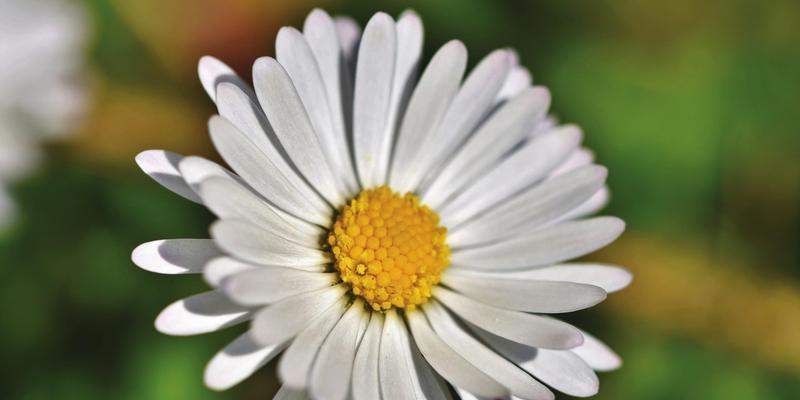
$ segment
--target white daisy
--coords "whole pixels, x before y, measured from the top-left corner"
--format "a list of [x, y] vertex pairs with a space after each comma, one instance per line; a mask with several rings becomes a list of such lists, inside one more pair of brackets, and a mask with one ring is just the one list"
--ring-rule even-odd
[[550, 97], [546, 88], [531, 85], [531, 77], [508, 48], [491, 52], [464, 78], [467, 54], [463, 43], [451, 40], [439, 49], [417, 80], [423, 38], [422, 23], [412, 11], [395, 20], [381, 12], [372, 17], [362, 33], [354, 22], [315, 10], [307, 18], [302, 32], [287, 26], [277, 35], [277, 58], [259, 58], [253, 68], [254, 91], [218, 60], [206, 56], [199, 63], [200, 80], [220, 112], [209, 121], [212, 140], [232, 171], [205, 159], [157, 150], [145, 151], [136, 158], [143, 170], [167, 188], [208, 208], [221, 218], [211, 226], [211, 239], [171, 239], [145, 243], [133, 251], [133, 261], [143, 269], [164, 274], [203, 273], [212, 290], [172, 303], [156, 318], [156, 329], [171, 335], [200, 335], [250, 320], [250, 329], [212, 358], [205, 371], [205, 384], [214, 389], [230, 388], [282, 353], [277, 370], [284, 386], [275, 398], [374, 399], [449, 398], [449, 383], [463, 398], [553, 399], [549, 387], [574, 396], [591, 396], [599, 390], [595, 371], [618, 368], [621, 360], [603, 344], [577, 328], [543, 314], [570, 312], [595, 305], [630, 282], [630, 274], [617, 266], [564, 262], [607, 245], [621, 234], [625, 223], [614, 217], [583, 218], [606, 203], [605, 168], [592, 164], [592, 153], [579, 147], [581, 133], [575, 126], [554, 126], [546, 117]]
[[[81, 68], [83, 47], [86, 39], [85, 19], [81, 9], [72, 3], [59, 0], [7, 0], [0, 3], [0, 92], [0, 171], [0, 186], [7, 182], [25, 175], [38, 163], [41, 157], [38, 141], [44, 138], [63, 135], [71, 131], [85, 104], [84, 90], [76, 84], [75, 80]], [[4, 189], [0, 187], [0, 225], [9, 220], [13, 206]]]

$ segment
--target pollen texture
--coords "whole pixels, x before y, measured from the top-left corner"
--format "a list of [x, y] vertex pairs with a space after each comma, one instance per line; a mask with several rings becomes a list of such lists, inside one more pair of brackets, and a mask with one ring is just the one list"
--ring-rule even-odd
[[352, 294], [363, 298], [375, 310], [387, 310], [394, 307], [412, 310], [418, 305], [426, 303], [431, 296], [431, 287], [439, 283], [441, 273], [449, 264], [449, 249], [446, 243], [446, 228], [439, 226], [439, 216], [428, 207], [420, 204], [419, 198], [410, 193], [399, 195], [385, 186], [363, 191], [347, 205], [343, 207], [328, 236], [327, 242], [335, 259], [335, 265], [342, 281], [350, 285]]

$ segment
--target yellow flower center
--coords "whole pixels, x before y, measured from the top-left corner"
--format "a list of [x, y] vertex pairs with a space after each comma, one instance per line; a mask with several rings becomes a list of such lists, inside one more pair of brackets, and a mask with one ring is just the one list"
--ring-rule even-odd
[[446, 243], [446, 228], [439, 226], [439, 216], [426, 205], [421, 205], [418, 197], [409, 192], [402, 196], [385, 186], [375, 188], [363, 191], [347, 205], [343, 207], [328, 235], [327, 241], [335, 259], [335, 265], [342, 281], [350, 285], [352, 293], [363, 298], [375, 310], [386, 310], [395, 307], [412, 310], [418, 305], [426, 303], [431, 296], [431, 287], [439, 283], [441, 273], [449, 264], [450, 251]]

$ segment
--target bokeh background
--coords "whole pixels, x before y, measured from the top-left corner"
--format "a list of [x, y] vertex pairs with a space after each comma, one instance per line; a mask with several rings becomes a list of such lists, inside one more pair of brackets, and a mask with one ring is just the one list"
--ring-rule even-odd
[[407, 8], [418, 10], [426, 26], [426, 55], [451, 38], [463, 39], [470, 52], [470, 66], [495, 47], [514, 46], [538, 83], [548, 86], [554, 95], [553, 112], [561, 121], [581, 124], [599, 162], [609, 166], [613, 198], [607, 212], [625, 218], [629, 229], [617, 243], [587, 258], [625, 265], [636, 274], [633, 285], [593, 309], [568, 316], [610, 344], [625, 359], [622, 370], [601, 374], [600, 399], [800, 399], [800, 145], [800, 3], [790, 0], [633, 1], [482, 1], [478, 0], [279, 2], [260, 0], [85, 0], [90, 39], [85, 52], [89, 107], [71, 138], [45, 145], [46, 161], [32, 176], [14, 183], [9, 190], [18, 204], [17, 221], [0, 235], [0, 399], [269, 399], [277, 386], [271, 366], [230, 391], [216, 394], [202, 386], [202, 370], [209, 357], [239, 333], [236, 329], [200, 337], [176, 338], [158, 334], [151, 325], [159, 310], [176, 299], [205, 289], [197, 277], [163, 277], [144, 272], [130, 263], [130, 251], [140, 242], [169, 237], [205, 237], [212, 218], [207, 211], [164, 190], [136, 168], [132, 157], [143, 149], [159, 148], [214, 157], [204, 124], [214, 111], [195, 74], [198, 56], [209, 53], [227, 62], [246, 78], [256, 57], [273, 54], [273, 39], [280, 25], [301, 26], [306, 13], [317, 5], [334, 14], [351, 14], [363, 25], [374, 11], [385, 10], [395, 15]]

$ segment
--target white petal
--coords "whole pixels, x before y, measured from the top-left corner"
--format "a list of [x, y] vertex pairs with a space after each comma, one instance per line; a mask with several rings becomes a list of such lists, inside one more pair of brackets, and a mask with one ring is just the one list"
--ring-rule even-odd
[[204, 382], [210, 388], [216, 390], [226, 390], [246, 379], [281, 352], [289, 343], [269, 346], [262, 346], [254, 342], [247, 332], [230, 343], [213, 357], [207, 365], [204, 372]]
[[[513, 52], [506, 49], [500, 49], [494, 51], [482, 59], [470, 73], [453, 99], [435, 134], [426, 139], [429, 143], [426, 147], [426, 151], [420, 154], [416, 162], [418, 166], [417, 170], [424, 173], [436, 170], [468, 136], [489, 113], [493, 102], [496, 95], [506, 77], [513, 62]], [[412, 185], [418, 186], [424, 176], [415, 176], [409, 178]]]
[[612, 350], [606, 345], [591, 335], [582, 331], [584, 338], [584, 342], [582, 345], [570, 350], [581, 358], [593, 369], [599, 371], [610, 371], [619, 368], [622, 364], [621, 358]]
[[257, 227], [251, 223], [240, 220], [232, 220], [226, 219], [215, 222], [211, 228], [211, 233], [218, 246], [227, 252], [247, 261], [263, 265], [292, 267], [297, 266], [314, 266], [324, 264], [329, 261], [329, 255], [319, 250], [303, 246], [288, 240], [284, 237]]
[[[331, 169], [337, 166], [326, 154], [322, 147], [327, 143], [322, 140], [324, 133], [316, 131], [291, 78], [285, 69], [274, 59], [267, 57], [257, 59], [253, 67], [253, 77], [256, 93], [260, 103], [279, 140], [294, 165], [320, 194], [333, 204], [341, 204], [344, 200], [342, 188]], [[309, 57], [311, 51], [306, 47]], [[302, 37], [297, 31], [296, 36]]]
[[442, 282], [449, 287], [473, 299], [492, 305], [506, 309], [520, 311], [542, 313], [561, 313], [575, 311], [591, 307], [603, 301], [606, 297], [606, 292], [600, 287], [578, 283], [512, 278], [498, 278], [499, 273], [491, 277], [462, 274], [452, 271], [448, 271], [442, 277]]
[[[240, 89], [231, 84], [223, 83], [217, 88], [218, 98], [217, 102], [220, 115], [238, 130], [238, 134], [247, 138], [251, 144], [255, 146], [268, 160], [271, 169], [269, 174], [277, 176], [271, 179], [277, 179], [288, 182], [289, 187], [296, 191], [293, 195], [306, 199], [318, 208], [327, 212], [327, 207], [324, 202], [303, 179], [292, 166], [285, 154], [273, 129], [257, 102], [248, 96]], [[271, 199], [276, 196], [267, 195], [266, 198]]]
[[155, 326], [158, 331], [169, 335], [182, 336], [200, 334], [214, 331], [237, 324], [250, 319], [251, 315], [249, 309], [232, 303], [220, 291], [210, 291], [185, 298], [169, 305], [159, 314], [155, 322]]
[[298, 389], [307, 387], [314, 361], [320, 348], [347, 308], [343, 297], [325, 309], [315, 318], [305, 320], [310, 322], [295, 339], [279, 362], [278, 373], [281, 380], [287, 386]]
[[162, 150], [147, 150], [138, 154], [135, 158], [136, 162], [144, 172], [160, 184], [171, 191], [187, 199], [197, 203], [202, 203], [201, 199], [195, 193], [184, 180], [178, 169], [178, 165], [183, 157], [178, 154]]
[[209, 56], [204, 56], [200, 58], [198, 65], [198, 73], [202, 86], [213, 102], [217, 100], [217, 86], [226, 82], [235, 85], [254, 98], [254, 94], [248, 84], [243, 81], [231, 68], [216, 58]]
[[571, 396], [586, 397], [596, 394], [599, 387], [599, 381], [593, 370], [579, 357], [571, 351], [553, 350], [529, 347], [477, 330], [476, 332], [493, 348], [501, 354], [543, 382], [555, 389]]
[[515, 96], [532, 84], [532, 77], [529, 71], [525, 67], [515, 66], [513, 70], [509, 74], [496, 98], [496, 102], [499, 103], [503, 102]]
[[253, 320], [251, 329], [253, 337], [256, 341], [264, 345], [280, 343], [294, 336], [306, 327], [309, 322], [329, 308], [344, 295], [345, 289], [340, 285], [322, 289], [317, 291], [305, 293], [287, 298], [264, 308], [256, 314]]
[[597, 217], [589, 219], [565, 222], [519, 237], [487, 246], [454, 250], [450, 260], [453, 264], [489, 270], [506, 270], [521, 269], [551, 264], [585, 255], [605, 246], [615, 240], [623, 232], [625, 223], [616, 217]]
[[357, 172], [363, 187], [372, 187], [383, 183], [389, 155], [383, 151], [389, 149], [392, 131], [386, 127], [390, 122], [387, 115], [391, 112], [393, 83], [397, 56], [397, 34], [393, 20], [385, 13], [376, 13], [369, 21], [360, 42], [356, 69], [353, 111], [353, 128], [354, 156]]
[[581, 397], [589, 397], [597, 394], [599, 387], [599, 380], [595, 373], [581, 358], [571, 351], [562, 351], [539, 349], [535, 358], [519, 365], [540, 380], [559, 391], [572, 396]]
[[[361, 36], [361, 29], [357, 23], [351, 18], [347, 16], [338, 16], [334, 18], [337, 35], [342, 52], [342, 56], [349, 73], [349, 80], [343, 80], [343, 86], [348, 87], [352, 93], [353, 77], [355, 73], [356, 63], [356, 58]], [[350, 98], [352, 101], [352, 97], [343, 96], [344, 99]], [[350, 83], [349, 87], [345, 83]]]
[[365, 309], [362, 301], [356, 300], [342, 317], [325, 340], [319, 351], [311, 373], [310, 391], [314, 398], [320, 399], [345, 400], [350, 391], [354, 360], [359, 343], [371, 316]]
[[458, 326], [457, 322], [437, 303], [433, 302], [423, 307], [431, 325], [439, 336], [462, 357], [481, 370], [508, 389], [514, 395], [526, 399], [553, 399], [554, 395], [545, 387], [516, 366], [481, 343]]
[[393, 308], [386, 313], [380, 344], [379, 367], [380, 386], [383, 399], [413, 399], [420, 400], [425, 399], [416, 370], [410, 347], [411, 345], [406, 327]]
[[550, 318], [514, 311], [502, 309], [479, 302], [440, 287], [434, 287], [433, 292], [434, 297], [441, 302], [461, 318], [483, 329], [512, 341], [532, 346], [557, 349], [569, 349], [582, 344], [583, 337], [577, 329], [565, 323]]
[[140, 245], [132, 251], [132, 261], [141, 268], [151, 272], [166, 274], [176, 274], [197, 273], [201, 272], [205, 264], [211, 259], [222, 254], [211, 239], [168, 239], [148, 242]]
[[201, 157], [193, 156], [187, 156], [182, 159], [178, 165], [178, 168], [185, 181], [196, 194], [200, 195], [199, 185], [202, 181], [211, 177], [223, 177], [230, 180], [240, 180], [237, 176], [230, 171], [216, 163]]
[[405, 114], [411, 94], [416, 84], [417, 73], [422, 51], [424, 31], [422, 23], [418, 15], [413, 10], [406, 10], [400, 16], [396, 24], [397, 40], [397, 47], [391, 95], [384, 136], [385, 141], [381, 150], [381, 159], [385, 161], [381, 163], [379, 173], [382, 178], [381, 184], [387, 182], [389, 169], [389, 159], [393, 152], [392, 146], [396, 141], [401, 118]]
[[562, 162], [559, 166], [550, 173], [549, 177], [552, 178], [590, 164], [594, 161], [594, 154], [591, 150], [584, 148], [580, 148], [573, 151], [567, 159]]
[[626, 270], [617, 266], [591, 263], [572, 263], [520, 271], [502, 272], [474, 272], [478, 276], [486, 276], [500, 278], [505, 277], [511, 279], [535, 279], [549, 281], [573, 282], [597, 286], [609, 293], [618, 291], [628, 286], [632, 280], [632, 274]]
[[510, 393], [503, 386], [470, 363], [454, 350], [432, 330], [423, 313], [417, 312], [410, 312], [407, 316], [413, 337], [421, 352], [427, 361], [437, 373], [456, 386], [461, 387], [480, 396], [493, 398], [506, 396]]
[[444, 382], [442, 378], [434, 372], [430, 365], [423, 357], [415, 343], [411, 340], [410, 344], [412, 357], [419, 383], [419, 387], [420, 391], [419, 396], [428, 400], [454, 400], [450, 394], [448, 384]]
[[261, 268], [261, 266], [248, 263], [229, 257], [223, 257], [225, 256], [212, 259], [206, 264], [203, 270], [203, 275], [206, 282], [213, 287], [218, 287], [226, 277], [232, 276], [241, 272], [257, 268]]
[[295, 186], [291, 180], [281, 173], [281, 169], [264, 153], [240, 131], [234, 127], [222, 117], [214, 116], [209, 122], [209, 127], [212, 139], [216, 148], [229, 165], [250, 185], [273, 204], [287, 212], [305, 220], [325, 226], [329, 223], [332, 209], [320, 198], [314, 194], [307, 194], [301, 186]]
[[609, 190], [607, 186], [604, 186], [591, 197], [579, 206], [571, 210], [558, 219], [560, 221], [582, 218], [594, 214], [606, 206], [608, 203], [610, 196]]
[[423, 197], [423, 202], [435, 209], [439, 207], [453, 194], [464, 187], [467, 183], [476, 179], [523, 139], [545, 115], [550, 102], [549, 90], [539, 87], [535, 87], [524, 91], [510, 100], [491, 115], [457, 152], [427, 189]]
[[494, 207], [477, 217], [453, 229], [452, 233], [448, 235], [448, 243], [454, 248], [494, 242], [528, 232], [538, 230], [566, 214], [586, 201], [603, 186], [608, 173], [604, 167], [593, 165], [578, 169], [531, 187], [498, 206]]
[[[342, 192], [348, 196], [353, 195], [355, 190], [355, 175], [351, 165], [340, 108], [336, 109], [340, 118], [334, 118], [334, 111], [331, 107], [328, 98], [328, 90], [313, 50], [302, 33], [292, 27], [283, 27], [278, 34], [276, 44], [276, 58], [291, 79], [318, 139], [323, 154], [330, 163], [334, 175], [346, 189]], [[338, 68], [338, 45], [331, 52], [334, 58], [332, 63]], [[332, 36], [328, 39], [332, 45], [337, 45], [336, 36]], [[330, 28], [330, 33], [336, 32], [331, 21]], [[336, 98], [336, 104], [341, 104], [341, 99]]]
[[239, 273], [226, 279], [222, 285], [222, 290], [235, 302], [245, 305], [256, 305], [273, 303], [291, 296], [324, 288], [335, 284], [338, 279], [338, 275], [334, 273], [322, 273], [303, 271], [290, 268], [272, 267], [265, 266]]
[[448, 202], [439, 212], [442, 221], [449, 227], [453, 227], [489, 209], [498, 203], [509, 198], [517, 192], [542, 179], [554, 168], [566, 159], [567, 155], [577, 146], [581, 139], [581, 131], [575, 126], [566, 126], [552, 131], [530, 140], [526, 144], [506, 158], [487, 174], [481, 177], [467, 187], [463, 192], [457, 193], [453, 201]]
[[305, 390], [294, 389], [284, 385], [279, 390], [273, 398], [273, 400], [312, 400], [309, 395]]
[[356, 353], [353, 365], [352, 388], [352, 396], [354, 400], [369, 400], [380, 399], [380, 388], [378, 372], [378, 367], [381, 344], [381, 336], [384, 318], [382, 314], [378, 313], [373, 313]]
[[260, 227], [282, 236], [294, 242], [311, 247], [316, 245], [325, 232], [317, 226], [306, 222], [298, 218], [274, 208], [257, 196], [252, 191], [233, 180], [219, 177], [215, 177], [204, 180], [201, 185], [200, 193], [207, 207], [219, 217], [225, 219], [234, 219], [247, 220]]
[[426, 170], [418, 171], [419, 165], [414, 162], [420, 153], [428, 150], [426, 144], [429, 137], [433, 135], [458, 88], [466, 66], [467, 50], [460, 41], [452, 40], [440, 48], [427, 66], [415, 88], [402, 121], [396, 142], [390, 174], [390, 184], [393, 189], [401, 193], [415, 189], [418, 182], [408, 181], [408, 176], [421, 177]]

